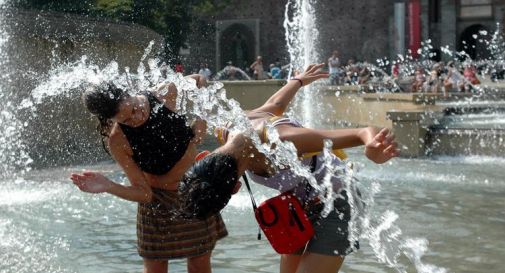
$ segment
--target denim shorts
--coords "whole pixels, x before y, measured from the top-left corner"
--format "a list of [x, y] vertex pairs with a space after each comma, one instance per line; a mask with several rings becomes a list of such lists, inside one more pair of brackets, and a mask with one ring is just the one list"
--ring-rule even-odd
[[314, 235], [305, 248], [293, 253], [296, 255], [300, 255], [304, 252], [308, 252], [330, 256], [344, 256], [351, 253], [355, 249], [359, 249], [359, 242], [355, 241], [351, 243], [348, 238], [349, 234], [349, 222], [351, 218], [351, 209], [346, 192], [342, 191], [340, 194], [344, 197], [337, 198], [334, 202], [334, 208], [332, 212], [327, 215], [327, 217], [321, 217], [322, 204], [309, 207], [307, 213], [313, 224], [314, 230]]

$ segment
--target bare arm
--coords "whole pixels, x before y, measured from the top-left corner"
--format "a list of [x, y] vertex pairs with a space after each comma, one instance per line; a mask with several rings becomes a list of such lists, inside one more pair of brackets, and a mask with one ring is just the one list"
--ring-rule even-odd
[[292, 141], [300, 155], [307, 153], [318, 152], [322, 151], [324, 146], [324, 140], [329, 138], [333, 143], [333, 149], [342, 149], [365, 145], [365, 155], [371, 160], [377, 163], [383, 163], [392, 158], [399, 155], [399, 151], [396, 144], [394, 135], [387, 129], [380, 129], [373, 127], [346, 129], [323, 130], [295, 127], [288, 125], [281, 125], [276, 127], [279, 133], [280, 139], [284, 141]]
[[129, 147], [125, 137], [117, 133], [113, 133], [110, 138], [109, 145], [111, 153], [116, 162], [121, 166], [130, 182], [130, 186], [125, 186], [114, 182], [99, 173], [93, 172], [84, 172], [81, 174], [71, 174], [71, 180], [83, 191], [91, 193], [101, 193], [106, 192], [126, 200], [138, 202], [150, 202], [152, 198], [152, 191], [143, 173], [127, 151], [126, 147]]
[[254, 61], [250, 66], [251, 69], [254, 69], [256, 64], [257, 64], [257, 61]]
[[150, 186], [157, 188], [173, 190], [175, 185], [180, 182], [183, 176], [188, 169], [194, 164], [195, 158], [198, 152], [196, 149], [196, 145], [194, 141], [191, 141], [185, 153], [181, 159], [171, 168], [169, 172], [163, 175], [155, 176], [147, 176], [148, 181]]
[[284, 86], [280, 89], [273, 95], [260, 107], [253, 110], [253, 112], [259, 111], [264, 112], [268, 112], [278, 116], [282, 115], [284, 113], [292, 99], [293, 99], [297, 92], [301, 87], [309, 84], [319, 79], [329, 77], [328, 73], [318, 70], [323, 67], [324, 63], [322, 64], [313, 64], [309, 66], [303, 73], [299, 74], [296, 78], [301, 80], [302, 85], [299, 80], [291, 80]]

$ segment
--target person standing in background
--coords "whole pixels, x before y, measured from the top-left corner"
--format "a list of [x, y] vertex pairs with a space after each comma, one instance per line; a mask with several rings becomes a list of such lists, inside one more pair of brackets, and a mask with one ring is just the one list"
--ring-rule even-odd
[[339, 52], [336, 50], [334, 50], [332, 55], [328, 60], [328, 65], [330, 84], [332, 85], [336, 85], [340, 84], [340, 78], [341, 72], [340, 65]]
[[211, 70], [208, 68], [208, 64], [206, 63], [200, 65], [200, 69], [198, 73], [198, 74], [203, 76], [206, 80], [210, 80], [210, 78], [212, 74]]
[[250, 67], [253, 71], [253, 75], [255, 80], [265, 79], [264, 78], [264, 70], [263, 66], [262, 57], [260, 56], [258, 56], [255, 62], [253, 62], [250, 66]]

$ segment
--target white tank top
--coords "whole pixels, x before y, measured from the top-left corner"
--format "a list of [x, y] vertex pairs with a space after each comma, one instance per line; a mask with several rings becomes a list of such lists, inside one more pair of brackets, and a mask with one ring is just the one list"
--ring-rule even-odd
[[[305, 178], [296, 175], [289, 169], [284, 169], [279, 171], [271, 177], [265, 177], [257, 175], [247, 170], [246, 172], [249, 178], [253, 181], [264, 186], [284, 192], [294, 190], [296, 196], [302, 199], [304, 199], [306, 195], [305, 182]], [[332, 184], [334, 192], [338, 192], [342, 187], [342, 177], [345, 173], [345, 166], [341, 160], [333, 154], [331, 154], [332, 158], [331, 164], [336, 172], [332, 174], [330, 180]], [[329, 171], [327, 167], [323, 165], [324, 160], [323, 155], [322, 153], [317, 156], [316, 167], [313, 174], [320, 185], [322, 183]], [[312, 158], [307, 158], [302, 161], [303, 165], [310, 166]], [[318, 195], [318, 192], [312, 191], [309, 196], [312, 197]]]

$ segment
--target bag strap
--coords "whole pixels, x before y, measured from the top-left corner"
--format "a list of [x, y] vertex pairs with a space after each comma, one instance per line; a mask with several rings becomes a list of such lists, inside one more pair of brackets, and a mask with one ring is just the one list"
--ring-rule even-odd
[[257, 206], [254, 198], [253, 195], [248, 179], [246, 175], [244, 174], [243, 173], [242, 177], [245, 183], [251, 199], [252, 205], [255, 212], [257, 210]]
[[[248, 192], [250, 196], [252, 205], [254, 210], [256, 211], [257, 210], [257, 206], [251, 189], [247, 176], [244, 174], [243, 173], [242, 177], [246, 185]], [[317, 155], [313, 155], [312, 158], [310, 166], [310, 169], [311, 173], [314, 173], [317, 166]], [[308, 182], [306, 179], [305, 184], [306, 182], [305, 188], [306, 192], [306, 196], [307, 198], [312, 189], [312, 186]]]
[[[303, 204], [305, 206], [307, 206], [309, 201], [309, 195], [313, 188], [308, 181], [309, 180], [305, 180], [305, 196]], [[313, 155], [311, 161], [310, 169], [311, 173], [314, 173], [316, 169], [317, 165], [317, 155]]]
[[[247, 187], [247, 189], [249, 193], [251, 200], [254, 212], [256, 213], [258, 210], [255, 200], [253, 196], [249, 182], [247, 177], [245, 173], [242, 176], [243, 179]], [[261, 240], [261, 228], [262, 227], [258, 226], [258, 231], [257, 240]]]

